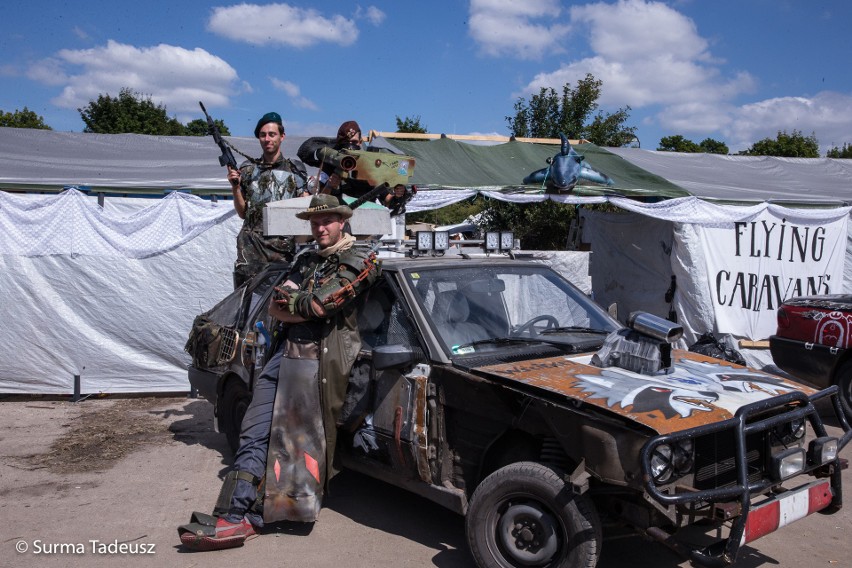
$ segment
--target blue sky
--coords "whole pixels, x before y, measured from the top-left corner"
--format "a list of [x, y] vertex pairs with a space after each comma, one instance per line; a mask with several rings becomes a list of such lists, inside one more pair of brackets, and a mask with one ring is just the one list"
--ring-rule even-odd
[[519, 96], [527, 98], [541, 87], [561, 88], [591, 73], [604, 83], [600, 109], [609, 113], [629, 104], [641, 147], [655, 150], [662, 136], [680, 134], [697, 142], [709, 137], [726, 142], [734, 152], [782, 130], [816, 134], [822, 152], [852, 141], [852, 64], [850, 60], [852, 3], [847, 0], [707, 0], [573, 2], [556, 0], [384, 1], [364, 2], [213, 3], [190, 0], [111, 2], [29, 0], [4, 9], [4, 33], [0, 39], [0, 111], [30, 108], [56, 130], [83, 131], [78, 109], [105, 92], [115, 97], [123, 86], [152, 97], [183, 123], [200, 117], [199, 99], [214, 117], [223, 119], [234, 135], [251, 136], [257, 118], [272, 109], [282, 114], [289, 135], [332, 135], [341, 122], [355, 118], [365, 130], [396, 130], [395, 117], [417, 117], [432, 133], [508, 135], [507, 117]]

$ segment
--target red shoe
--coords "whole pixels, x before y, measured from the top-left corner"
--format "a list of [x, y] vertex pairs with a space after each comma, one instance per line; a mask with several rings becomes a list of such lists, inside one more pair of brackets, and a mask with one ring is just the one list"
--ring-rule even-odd
[[221, 517], [216, 520], [216, 525], [194, 522], [178, 528], [180, 539], [184, 546], [192, 550], [201, 551], [207, 551], [225, 549], [240, 546], [248, 539], [256, 535], [254, 528], [245, 517], [238, 523], [232, 523]]

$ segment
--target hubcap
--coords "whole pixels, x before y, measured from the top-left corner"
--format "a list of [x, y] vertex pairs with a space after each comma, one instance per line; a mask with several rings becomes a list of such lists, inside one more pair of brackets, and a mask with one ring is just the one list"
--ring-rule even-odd
[[556, 554], [559, 546], [557, 523], [553, 516], [542, 509], [538, 503], [513, 503], [508, 506], [501, 518], [497, 530], [498, 541], [501, 547], [510, 558], [524, 565], [533, 566], [545, 564]]

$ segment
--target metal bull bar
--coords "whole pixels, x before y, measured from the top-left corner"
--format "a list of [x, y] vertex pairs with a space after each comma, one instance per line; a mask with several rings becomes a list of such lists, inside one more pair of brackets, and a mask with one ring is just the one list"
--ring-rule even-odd
[[[679, 432], [653, 437], [644, 444], [640, 455], [645, 489], [652, 498], [665, 506], [691, 504], [699, 502], [711, 503], [736, 497], [740, 506], [737, 517], [731, 514], [732, 524], [728, 538], [704, 549], [684, 551], [682, 546], [674, 545], [681, 552], [687, 552], [691, 560], [701, 565], [710, 567], [725, 566], [735, 561], [741, 545], [751, 540], [744, 537], [748, 519], [752, 508], [751, 498], [782, 481], [764, 479], [749, 483], [748, 464], [746, 456], [746, 437], [751, 434], [767, 431], [775, 426], [799, 419], [807, 419], [818, 437], [827, 436], [826, 428], [813, 403], [825, 397], [830, 397], [836, 415], [845, 434], [838, 439], [838, 456], [833, 462], [806, 465], [796, 478], [823, 468], [820, 477], [828, 477], [833, 496], [829, 504], [838, 508], [842, 505], [841, 474], [841, 460], [839, 452], [852, 438], [852, 429], [846, 419], [841, 407], [836, 386], [832, 386], [809, 397], [801, 392], [792, 392], [749, 404], [739, 409], [734, 417], [719, 423], [705, 425]], [[672, 444], [687, 437], [693, 439], [727, 430], [733, 430], [735, 439], [735, 464], [737, 483], [730, 486], [672, 494], [660, 491], [654, 483], [651, 467], [651, 459], [655, 448], [662, 444]], [[798, 408], [750, 423], [746, 420], [757, 414], [790, 404], [799, 404]], [[659, 530], [651, 530], [648, 535], [670, 544], [670, 536]]]

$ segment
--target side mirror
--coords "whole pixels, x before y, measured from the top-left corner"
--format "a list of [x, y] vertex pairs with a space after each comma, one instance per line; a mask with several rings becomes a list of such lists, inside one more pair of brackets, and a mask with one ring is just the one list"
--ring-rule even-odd
[[618, 310], [617, 303], [611, 303], [607, 309], [608, 314], [612, 317], [617, 320], [618, 318]]
[[402, 368], [412, 365], [414, 361], [414, 352], [409, 348], [399, 344], [394, 345], [385, 345], [374, 348], [372, 354], [373, 367], [377, 370], [383, 370], [395, 368]]

